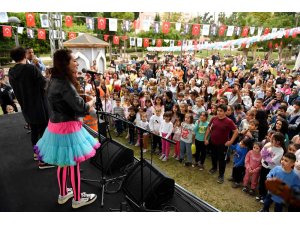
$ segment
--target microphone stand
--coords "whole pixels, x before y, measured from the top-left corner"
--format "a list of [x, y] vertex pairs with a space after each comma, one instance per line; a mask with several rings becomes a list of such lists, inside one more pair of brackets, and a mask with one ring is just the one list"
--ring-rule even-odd
[[[100, 153], [101, 171], [101, 178], [100, 180], [96, 180], [90, 179], [81, 178], [82, 181], [91, 182], [95, 182], [100, 184], [101, 192], [101, 207], [105, 206], [104, 205], [104, 196], [105, 188], [107, 183], [123, 177], [127, 175], [123, 175], [115, 178], [108, 179], [104, 176], [103, 165], [103, 154], [101, 150], [99, 148]], [[100, 126], [100, 114], [102, 114], [106, 115], [108, 113], [103, 112], [102, 102], [101, 102], [99, 90], [97, 89], [95, 79], [95, 74], [91, 74], [91, 79], [93, 87], [94, 86], [96, 94], [96, 104], [95, 102], [96, 109], [97, 121], [97, 125], [98, 131], [97, 136], [99, 143], [101, 143]], [[107, 141], [107, 137], [106, 139], [103, 141]]]

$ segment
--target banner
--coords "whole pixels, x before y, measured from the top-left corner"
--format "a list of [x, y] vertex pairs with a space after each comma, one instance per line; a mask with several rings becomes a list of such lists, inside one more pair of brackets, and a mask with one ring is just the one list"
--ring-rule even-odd
[[68, 35], [69, 40], [76, 38], [76, 32], [69, 32]]
[[152, 41], [151, 45], [154, 46], [156, 42], [155, 38], [154, 40], [153, 38]]
[[38, 39], [45, 40], [46, 40], [46, 30], [44, 29], [38, 29]]
[[177, 46], [182, 46], [182, 42], [183, 41], [179, 40], [178, 39]]
[[25, 13], [27, 27], [34, 27], [36, 26], [35, 21], [34, 13]]
[[123, 32], [129, 32], [130, 30], [130, 21], [128, 20], [123, 20], [122, 28]]
[[149, 47], [149, 39], [148, 38], [144, 38], [143, 43], [144, 48], [145, 47]]
[[109, 37], [109, 35], [105, 34], [103, 37], [105, 41], [107, 41]]
[[7, 23], [8, 21], [8, 17], [7, 12], [0, 12], [0, 23]]
[[154, 33], [157, 34], [158, 34], [160, 30], [160, 26], [159, 22], [154, 22]]
[[255, 29], [255, 27], [250, 27], [250, 34], [251, 36], [254, 35]]
[[34, 33], [33, 29], [27, 28], [27, 37], [32, 39], [33, 37], [34, 39]]
[[162, 45], [162, 40], [161, 39], [157, 39], [156, 44], [157, 47], [161, 47]]
[[134, 21], [133, 25], [134, 29], [139, 29], [140, 27], [140, 20], [134, 20]]
[[162, 27], [162, 33], [166, 34], [169, 33], [170, 29], [170, 22], [163, 22]]
[[208, 36], [209, 34], [210, 25], [203, 25], [202, 31], [201, 31], [203, 36]]
[[130, 46], [135, 46], [135, 37], [130, 37]]
[[228, 26], [227, 32], [226, 36], [232, 36], [234, 31], [234, 26]]
[[170, 47], [174, 47], [174, 40], [170, 40]]
[[200, 24], [193, 24], [192, 29], [192, 35], [195, 36], [199, 35], [200, 33]]
[[179, 31], [180, 33], [181, 27], [181, 23], [178, 23], [178, 21], [175, 25], [176, 32], [177, 31]]
[[92, 30], [94, 30], [94, 18], [92, 17], [86, 17], [86, 25], [87, 29]]
[[273, 33], [277, 32], [278, 29], [276, 28], [272, 28], [271, 33]]
[[263, 29], [263, 27], [258, 27], [258, 31], [257, 35], [260, 36], [261, 36]]
[[117, 29], [117, 19], [114, 19], [110, 18], [109, 21], [109, 31], [115, 31], [116, 33]]
[[118, 45], [119, 45], [119, 42], [120, 40], [118, 36], [113, 36], [113, 44]]
[[188, 34], [190, 29], [189, 24], [186, 23], [184, 26], [184, 34]]
[[235, 27], [235, 28], [234, 32], [236, 36], [240, 36], [241, 31], [241, 27]]
[[12, 27], [10, 26], [2, 26], [3, 32], [3, 36], [6, 37], [12, 37]]
[[137, 38], [137, 47], [142, 47], [142, 42], [143, 42], [142, 38]]
[[106, 26], [106, 19], [104, 18], [99, 18], [101, 17], [97, 18], [98, 22], [98, 29], [101, 30], [105, 30]]
[[48, 28], [49, 26], [48, 14], [40, 14], [40, 19], [41, 27], [44, 28]]
[[215, 36], [217, 35], [217, 25], [216, 24], [212, 24], [211, 26], [210, 35]]
[[220, 26], [219, 32], [219, 36], [223, 36], [225, 32], [226, 26], [227, 25], [224, 25]]
[[72, 27], [73, 23], [73, 19], [72, 16], [68, 15], [66, 15], [65, 18], [65, 26], [68, 27]]
[[144, 21], [143, 22], [143, 30], [147, 32], [150, 30], [150, 21], [146, 20]]
[[248, 36], [249, 28], [250, 27], [244, 27], [242, 31], [241, 37], [242, 36], [243, 37], [247, 37]]
[[270, 33], [270, 28], [265, 28], [264, 33], [264, 35], [266, 35]]
[[18, 34], [23, 34], [24, 28], [25, 27], [18, 27], [17, 30]]

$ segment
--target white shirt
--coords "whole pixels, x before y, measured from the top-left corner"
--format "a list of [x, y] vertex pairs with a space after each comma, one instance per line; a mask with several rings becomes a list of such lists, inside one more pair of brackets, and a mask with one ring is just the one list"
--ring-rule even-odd
[[161, 124], [159, 132], [160, 132], [160, 136], [162, 136], [162, 133], [167, 133], [166, 137], [164, 138], [169, 138], [173, 130], [173, 124], [170, 120], [170, 122], [166, 122], [164, 119]]
[[160, 126], [163, 120], [163, 116], [162, 115], [160, 116], [155, 115], [151, 116], [149, 123], [149, 127], [151, 132], [159, 132], [160, 128]]

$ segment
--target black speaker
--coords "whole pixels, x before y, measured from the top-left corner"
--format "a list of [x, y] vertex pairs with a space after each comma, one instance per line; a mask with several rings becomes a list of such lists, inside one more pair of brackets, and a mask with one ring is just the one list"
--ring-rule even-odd
[[[102, 142], [100, 147], [97, 151], [96, 155], [92, 158], [91, 163], [95, 165], [97, 167], [104, 170], [102, 171], [105, 173], [110, 173], [127, 165], [131, 163], [133, 163], [134, 157], [134, 155], [133, 150], [129, 149], [122, 145], [112, 140], [108, 139], [105, 140], [107, 141]], [[101, 153], [102, 155], [102, 164], [101, 161]]]
[[[144, 201], [146, 208], [151, 209], [159, 209], [161, 205], [166, 202], [174, 196], [175, 183], [173, 179], [169, 178], [163, 174], [157, 169], [152, 166], [149, 162], [143, 160], [143, 163], [140, 161], [134, 165], [127, 175], [123, 183], [122, 188], [124, 193], [135, 203], [140, 206]], [[141, 168], [143, 164], [143, 200], [141, 194]]]

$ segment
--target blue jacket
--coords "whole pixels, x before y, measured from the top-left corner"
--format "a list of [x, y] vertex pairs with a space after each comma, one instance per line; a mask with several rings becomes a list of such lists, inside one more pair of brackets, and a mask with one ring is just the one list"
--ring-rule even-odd
[[248, 151], [247, 147], [241, 147], [239, 143], [238, 143], [234, 145], [229, 146], [231, 147], [229, 148], [235, 151], [233, 160], [234, 166], [235, 167], [244, 166], [245, 158]]

